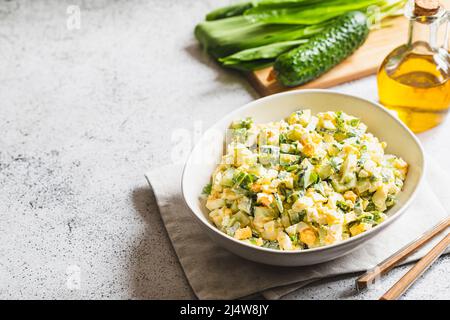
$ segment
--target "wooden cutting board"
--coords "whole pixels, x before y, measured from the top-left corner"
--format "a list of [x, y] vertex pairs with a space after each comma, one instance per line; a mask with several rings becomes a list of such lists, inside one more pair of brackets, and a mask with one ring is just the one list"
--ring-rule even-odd
[[302, 86], [289, 88], [284, 87], [275, 80], [271, 75], [272, 67], [261, 69], [247, 74], [249, 81], [262, 96], [264, 96], [284, 91], [302, 88], [327, 88], [349, 81], [358, 79], [375, 73], [385, 57], [395, 48], [407, 41], [408, 27], [408, 21], [405, 17], [401, 16], [384, 21], [388, 26], [384, 27], [380, 29], [371, 31], [366, 41], [354, 54], [320, 77]]

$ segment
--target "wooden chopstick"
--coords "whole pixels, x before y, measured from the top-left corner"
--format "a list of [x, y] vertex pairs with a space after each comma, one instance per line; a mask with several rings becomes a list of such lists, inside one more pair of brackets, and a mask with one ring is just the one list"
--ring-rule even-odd
[[450, 226], [450, 217], [448, 217], [418, 238], [405, 246], [383, 261], [373, 268], [369, 270], [364, 274], [359, 277], [356, 281], [356, 285], [358, 289], [362, 289], [367, 287], [370, 284], [378, 277], [385, 274], [395, 266], [433, 238], [440, 233]]
[[392, 300], [397, 299], [422, 275], [445, 250], [450, 244], [450, 233], [448, 233], [444, 239], [443, 239], [420, 260], [390, 289], [382, 296], [381, 295], [380, 300]]

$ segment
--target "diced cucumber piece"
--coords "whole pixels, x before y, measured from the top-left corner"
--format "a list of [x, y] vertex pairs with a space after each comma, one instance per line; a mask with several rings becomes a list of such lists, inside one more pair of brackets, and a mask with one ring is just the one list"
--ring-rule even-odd
[[[226, 229], [226, 233], [230, 236], [234, 236], [235, 232], [240, 228], [240, 223], [238, 222], [236, 222], [227, 228]], [[232, 218], [231, 222], [233, 220]]]
[[292, 165], [300, 161], [300, 156], [296, 155], [288, 154], [280, 154], [280, 164], [284, 166], [288, 165]]
[[281, 223], [285, 229], [286, 228], [289, 227], [291, 224], [289, 215], [286, 212], [281, 215]]
[[297, 146], [293, 144], [280, 144], [280, 151], [283, 153], [287, 153], [291, 154], [296, 153], [297, 149]]
[[234, 214], [235, 213], [239, 211], [239, 210], [238, 206], [237, 201], [233, 201], [230, 208]]
[[355, 173], [344, 180], [349, 182], [340, 182], [338, 177], [334, 177], [331, 181], [331, 183], [335, 191], [341, 193], [346, 191], [350, 189], [352, 189], [356, 187], [357, 179]]
[[248, 215], [241, 211], [238, 211], [233, 217], [240, 223], [240, 227], [244, 227], [250, 224], [250, 220], [248, 216]]
[[314, 167], [311, 165], [309, 165], [305, 171], [303, 177], [303, 186], [305, 189], [309, 186], [318, 182], [320, 178], [318, 174], [314, 171]]
[[281, 214], [282, 212], [283, 214], [284, 209], [282, 201], [278, 193], [274, 193], [274, 196], [277, 208]]
[[222, 180], [221, 184], [224, 186], [232, 187], [234, 185], [233, 178], [236, 170], [233, 168], [228, 168], [223, 174]]
[[276, 165], [279, 163], [280, 157], [279, 147], [275, 146], [272, 146], [266, 145], [264, 146], [260, 146], [259, 155], [259, 162], [264, 165], [267, 166], [272, 165]]
[[289, 212], [288, 213], [290, 218], [291, 224], [298, 224], [296, 223], [300, 222], [300, 217], [299, 213], [294, 211], [295, 210], [289, 210]]
[[327, 162], [322, 165], [319, 166], [318, 171], [319, 177], [323, 180], [324, 180], [329, 177], [329, 176], [333, 174], [333, 169], [330, 163], [328, 162]]
[[342, 164], [345, 161], [341, 158], [337, 157], [334, 157], [330, 159], [330, 165], [335, 172], [339, 172]]
[[251, 212], [251, 203], [252, 203], [250, 199], [246, 197], [243, 197], [238, 200], [238, 209], [248, 214], [252, 213]]

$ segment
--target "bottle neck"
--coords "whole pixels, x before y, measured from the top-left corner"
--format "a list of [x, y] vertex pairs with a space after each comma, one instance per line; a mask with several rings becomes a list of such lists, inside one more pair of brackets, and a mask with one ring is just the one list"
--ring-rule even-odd
[[413, 49], [413, 51], [419, 54], [428, 54], [439, 51], [440, 48], [448, 49], [448, 36], [449, 31], [448, 22], [449, 15], [446, 10], [441, 8], [435, 15], [429, 16], [416, 16], [411, 9], [406, 8], [405, 14], [409, 21], [408, 46]]
[[411, 48], [418, 54], [426, 54], [432, 51], [436, 50], [437, 44], [435, 35], [430, 25], [425, 24], [418, 22], [412, 19], [409, 24], [408, 45]]

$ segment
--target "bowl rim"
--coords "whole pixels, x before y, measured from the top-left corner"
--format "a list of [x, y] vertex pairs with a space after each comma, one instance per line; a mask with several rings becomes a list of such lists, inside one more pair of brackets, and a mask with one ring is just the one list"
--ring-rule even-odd
[[[426, 160], [424, 150], [416, 135], [399, 119], [377, 102], [351, 94], [328, 89], [302, 89], [283, 92], [259, 98], [249, 102], [225, 115], [224, 117], [229, 118], [240, 113], [244, 110], [250, 108], [254, 105], [266, 101], [275, 100], [281, 96], [311, 93], [334, 94], [344, 96], [363, 101], [372, 105], [384, 113], [395, 121], [409, 134], [420, 151], [421, 158], [422, 158], [418, 182], [414, 187], [409, 198], [405, 202], [399, 210], [393, 215], [376, 227], [355, 236], [333, 244], [309, 249], [299, 250], [283, 250], [261, 247], [238, 240], [222, 232], [211, 224], [200, 219], [195, 211], [191, 206], [186, 198], [185, 191], [185, 177], [188, 165], [194, 153], [195, 149], [199, 147], [201, 140], [196, 143], [183, 167], [181, 182], [182, 197], [184, 202], [195, 219], [210, 230], [227, 240], [230, 240], [238, 245], [244, 246], [253, 250], [279, 255], [293, 255], [306, 254], [330, 250], [336, 248], [346, 246], [362, 238], [366, 237], [376, 231], [380, 231], [391, 224], [401, 216], [409, 206], [417, 194], [419, 187], [422, 183], [426, 167]], [[208, 130], [216, 125], [223, 120], [218, 120], [208, 128]]]

